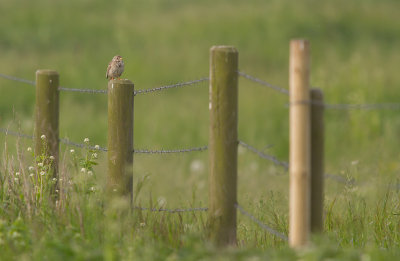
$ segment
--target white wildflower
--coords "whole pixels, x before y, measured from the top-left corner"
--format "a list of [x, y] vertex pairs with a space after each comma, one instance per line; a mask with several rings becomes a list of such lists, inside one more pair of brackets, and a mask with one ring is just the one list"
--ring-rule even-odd
[[85, 138], [84, 141], [85, 143], [89, 143], [90, 139], [89, 141], [89, 138]]
[[203, 162], [200, 160], [193, 160], [190, 164], [190, 168], [191, 172], [195, 172], [199, 173], [204, 171], [205, 167]]
[[30, 171], [34, 171], [34, 167], [33, 166], [29, 166], [28, 169]]
[[87, 173], [88, 175], [92, 176], [93, 174], [93, 172], [89, 170]]
[[46, 136], [45, 135], [41, 135], [41, 139], [44, 140], [46, 139]]
[[97, 153], [93, 153], [92, 156], [92, 158], [97, 159], [98, 158], [98, 154]]
[[29, 176], [32, 177], [35, 175], [32, 173], [30, 173]]
[[70, 151], [71, 154], [74, 154], [75, 152], [74, 148], [73, 150], [72, 148]]
[[11, 233], [11, 237], [14, 238], [19, 238], [21, 236], [19, 232], [15, 231]]
[[159, 197], [157, 200], [159, 206], [161, 207], [166, 205], [167, 201], [164, 197]]
[[27, 149], [28, 152], [31, 152], [32, 150], [31, 146], [30, 148], [29, 146]]
[[48, 157], [51, 159], [49, 160], [55, 160], [55, 157], [53, 156]]
[[19, 179], [18, 178], [14, 178], [14, 181], [18, 182]]
[[83, 173], [87, 172], [86, 171], [86, 168], [81, 168], [80, 172], [81, 171]]
[[45, 175], [45, 173], [46, 172], [42, 171], [40, 173], [41, 176]]
[[96, 190], [94, 189], [96, 188], [92, 187], [89, 189], [94, 192]]
[[144, 223], [140, 223], [140, 227], [145, 227], [146, 224]]
[[99, 145], [95, 145], [95, 149], [98, 150], [100, 149], [100, 146]]
[[15, 175], [18, 176], [20, 175], [20, 172], [16, 172]]
[[352, 164], [353, 166], [358, 164], [359, 162], [359, 160], [355, 160], [351, 162], [351, 166]]
[[56, 181], [57, 181], [57, 178], [54, 178], [51, 180]]
[[39, 167], [43, 167], [43, 163], [41, 162], [39, 162], [38, 165]]
[[57, 189], [54, 191], [57, 193], [60, 191]]

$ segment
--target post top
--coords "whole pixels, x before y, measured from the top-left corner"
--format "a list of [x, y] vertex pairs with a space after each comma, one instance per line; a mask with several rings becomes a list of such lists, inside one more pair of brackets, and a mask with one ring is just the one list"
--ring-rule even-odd
[[233, 46], [225, 45], [220, 45], [216, 46], [212, 46], [210, 50], [211, 52], [215, 51], [230, 52], [237, 53], [237, 49]]
[[58, 75], [58, 72], [54, 70], [48, 69], [40, 69], [36, 71], [36, 74], [53, 75]]
[[306, 39], [302, 38], [299, 38], [295, 39], [291, 39], [291, 41], [289, 42], [294, 43], [298, 43], [296, 44], [302, 43], [306, 43], [310, 42]]
[[109, 84], [115, 85], [115, 84], [119, 85], [123, 84], [121, 85], [133, 85], [133, 84], [130, 80], [126, 79], [112, 79], [114, 80], [109, 80]]
[[309, 45], [310, 45], [308, 40], [306, 39], [292, 39], [290, 42], [290, 46], [293, 48], [300, 48], [301, 50], [305, 50], [304, 49], [309, 47]]

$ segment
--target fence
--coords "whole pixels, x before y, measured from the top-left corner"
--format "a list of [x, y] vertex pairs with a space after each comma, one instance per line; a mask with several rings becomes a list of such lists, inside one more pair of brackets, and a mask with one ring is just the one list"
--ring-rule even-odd
[[[311, 232], [321, 232], [323, 227], [323, 180], [327, 177], [342, 183], [350, 182], [336, 175], [324, 173], [324, 132], [323, 113], [324, 109], [350, 110], [355, 109], [369, 110], [374, 109], [400, 109], [400, 104], [395, 103], [377, 104], [324, 104], [322, 91], [317, 89], [309, 89], [309, 42], [302, 40], [293, 40], [290, 45], [290, 91], [247, 74], [238, 70], [238, 53], [235, 48], [227, 46], [215, 46], [210, 49], [210, 77], [206, 78], [148, 89], [134, 90], [134, 84], [128, 80], [113, 80], [109, 81], [107, 90], [60, 88], [58, 72], [48, 70], [37, 70], [36, 75], [36, 82], [2, 74], [0, 77], [36, 86], [35, 132], [33, 136], [1, 128], [0, 131], [6, 134], [34, 140], [36, 156], [43, 151], [43, 144], [40, 137], [45, 134], [49, 143], [48, 154], [55, 156], [54, 172], [57, 174], [59, 143], [82, 148], [87, 145], [59, 138], [59, 93], [66, 91], [108, 95], [108, 148], [96, 147], [97, 149], [108, 153], [108, 184], [107, 191], [127, 196], [132, 195], [132, 167], [134, 154], [142, 153], [153, 154], [199, 152], [209, 150], [210, 174], [209, 191], [209, 207], [169, 209], [137, 207], [132, 208], [149, 211], [175, 213], [198, 211], [208, 211], [209, 236], [218, 245], [230, 245], [236, 243], [236, 212], [238, 211], [278, 238], [288, 241], [292, 247], [299, 247], [306, 244]], [[210, 114], [209, 145], [175, 150], [162, 150], [133, 149], [133, 104], [136, 96], [183, 87], [206, 81], [210, 84], [209, 110]], [[238, 77], [242, 77], [290, 97], [290, 164], [265, 153], [238, 139], [237, 131], [238, 123]], [[260, 156], [289, 171], [290, 175], [290, 190], [289, 237], [264, 224], [238, 204], [237, 195], [237, 149], [239, 145]]]

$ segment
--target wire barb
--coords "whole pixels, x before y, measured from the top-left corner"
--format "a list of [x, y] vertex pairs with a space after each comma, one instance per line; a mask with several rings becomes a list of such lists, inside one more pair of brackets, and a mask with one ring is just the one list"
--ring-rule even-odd
[[280, 232], [268, 226], [257, 219], [252, 215], [243, 209], [239, 204], [235, 204], [235, 207], [244, 215], [250, 218], [253, 222], [257, 223], [260, 227], [272, 234], [286, 241], [288, 241], [288, 237]]
[[240, 71], [238, 71], [238, 75], [243, 77], [247, 79], [257, 83], [275, 90], [276, 91], [277, 91], [284, 94], [289, 95], [289, 91], [288, 90], [283, 88], [269, 83], [265, 81], [252, 76]]
[[258, 150], [254, 147], [244, 142], [239, 140], [239, 144], [242, 146], [255, 153], [262, 158], [267, 159], [273, 162], [277, 165], [281, 166], [285, 168], [285, 170], [288, 170], [289, 166], [290, 165], [286, 162], [278, 160], [276, 157], [266, 154]]
[[144, 211], [159, 212], [177, 213], [187, 212], [204, 211], [208, 211], [208, 209], [207, 207], [193, 208], [184, 209], [184, 208], [173, 209], [155, 208], [148, 208], [135, 206], [132, 208], [137, 209]]
[[154, 92], [166, 90], [167, 89], [176, 88], [193, 85], [201, 82], [207, 81], [210, 79], [207, 77], [206, 77], [196, 80], [179, 83], [178, 83], [171, 85], [167, 85], [153, 88], [149, 89], [142, 89], [136, 90], [134, 91], [134, 95], [142, 94], [146, 94]]
[[2, 77], [2, 78], [14, 81], [16, 81], [24, 83], [31, 85], [36, 85], [35, 82], [36, 81], [32, 81], [16, 77], [3, 74], [0, 73], [0, 77]]

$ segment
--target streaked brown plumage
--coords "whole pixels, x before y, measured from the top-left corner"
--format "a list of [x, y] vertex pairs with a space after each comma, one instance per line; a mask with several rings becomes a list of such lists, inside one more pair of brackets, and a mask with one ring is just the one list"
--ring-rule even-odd
[[122, 74], [124, 70], [124, 63], [122, 57], [118, 55], [114, 56], [110, 63], [109, 62], [108, 67], [106, 73], [106, 78], [109, 79], [119, 78]]

